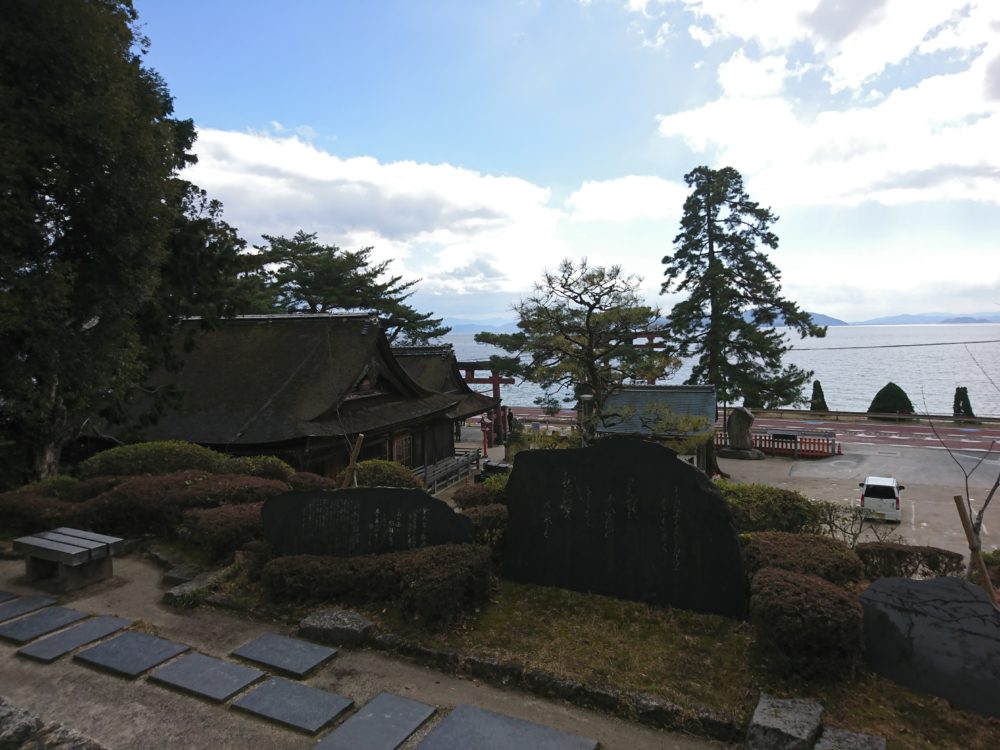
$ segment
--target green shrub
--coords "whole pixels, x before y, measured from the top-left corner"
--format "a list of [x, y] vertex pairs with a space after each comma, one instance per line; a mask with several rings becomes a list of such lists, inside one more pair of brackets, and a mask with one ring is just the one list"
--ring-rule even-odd
[[462, 486], [457, 489], [452, 496], [453, 501], [457, 507], [464, 510], [494, 504], [498, 502], [495, 493], [483, 483], [470, 483]]
[[358, 486], [373, 487], [397, 487], [422, 489], [424, 486], [420, 479], [407, 467], [395, 462], [377, 459], [358, 462], [356, 469], [356, 477]]
[[819, 577], [834, 584], [841, 585], [859, 581], [862, 576], [862, 564], [857, 555], [844, 543], [829, 537], [812, 534], [796, 534], [784, 532], [757, 532], [742, 536], [745, 567], [748, 577], [752, 578], [757, 572], [767, 568], [775, 568]]
[[735, 528], [739, 532], [780, 531], [796, 533], [815, 530], [820, 520], [820, 514], [815, 504], [799, 492], [755, 483], [737, 483], [719, 479], [716, 483], [730, 507]]
[[506, 505], [500, 504], [493, 504], [468, 508], [463, 513], [472, 520], [473, 528], [473, 541], [477, 544], [484, 545], [490, 548], [494, 563], [499, 564], [502, 558], [503, 545], [508, 519], [508, 511]]
[[223, 474], [230, 459], [224, 455], [204, 447], [183, 441], [156, 441], [119, 446], [99, 453], [81, 462], [78, 468], [81, 477], [110, 476], [159, 475], [188, 470], [202, 470]]
[[161, 476], [142, 476], [130, 478], [98, 497], [77, 506], [74, 515], [76, 524], [97, 532], [129, 536], [153, 535], [171, 538], [181, 521], [181, 514], [185, 509], [233, 504], [257, 503], [289, 489], [284, 482], [243, 475], [212, 474], [205, 471], [185, 471]]
[[16, 491], [56, 498], [70, 502], [83, 502], [99, 495], [109, 490], [121, 481], [118, 477], [104, 476], [98, 476], [83, 480], [64, 475], [58, 475], [21, 487]]
[[964, 556], [959, 553], [935, 547], [910, 545], [886, 542], [859, 543], [854, 550], [862, 562], [864, 576], [870, 580], [889, 577], [922, 578], [941, 576], [962, 576], [965, 571]]
[[265, 589], [273, 599], [283, 601], [314, 602], [343, 601], [351, 602], [394, 601], [404, 615], [432, 624], [449, 623], [472, 608], [485, 604], [488, 598], [491, 574], [489, 549], [479, 545], [439, 545], [399, 552], [351, 557], [291, 556], [272, 559], [264, 566], [261, 576]]
[[0, 494], [0, 536], [20, 536], [48, 530], [68, 524], [75, 507], [73, 503], [50, 496], [19, 490]]
[[294, 468], [283, 460], [273, 456], [242, 456], [230, 458], [225, 467], [225, 473], [242, 474], [287, 482], [296, 473]]
[[750, 606], [757, 649], [769, 668], [778, 673], [812, 679], [851, 677], [860, 661], [863, 649], [862, 609], [854, 594], [815, 576], [771, 568], [766, 568], [757, 573], [752, 580]]
[[234, 505], [226, 505], [210, 508], [197, 508], [188, 510], [183, 513], [183, 520], [189, 539], [207, 552], [211, 561], [216, 562], [230, 559], [238, 549], [250, 542], [262, 540], [263, 534], [261, 515], [262, 502]]
[[816, 380], [813, 384], [813, 388], [810, 403], [810, 411], [820, 411], [825, 412], [829, 411], [820, 381]]
[[340, 482], [332, 478], [309, 472], [296, 472], [287, 480], [292, 488], [298, 490], [323, 489], [336, 489], [340, 487]]
[[914, 414], [914, 409], [910, 400], [904, 391], [893, 382], [889, 382], [874, 397], [867, 411], [868, 413], [883, 414]]
[[506, 503], [506, 488], [510, 475], [509, 471], [499, 473], [490, 475], [484, 480], [483, 484], [493, 495], [496, 503]]

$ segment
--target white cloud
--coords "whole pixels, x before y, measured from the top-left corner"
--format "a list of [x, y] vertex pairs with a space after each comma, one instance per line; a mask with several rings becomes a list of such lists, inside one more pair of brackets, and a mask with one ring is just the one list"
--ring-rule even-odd
[[656, 177], [631, 175], [620, 178], [603, 181], [587, 181], [565, 201], [572, 212], [571, 219], [578, 221], [601, 221], [626, 222], [638, 219], [679, 219], [680, 211], [688, 191], [684, 185]]
[[776, 95], [780, 93], [789, 74], [786, 58], [781, 55], [764, 57], [758, 60], [749, 60], [742, 49], [738, 49], [728, 60], [720, 65], [718, 71], [718, 78], [725, 94], [731, 96], [754, 98]]
[[549, 190], [518, 178], [487, 175], [445, 164], [423, 164], [409, 161], [382, 163], [371, 157], [340, 158], [294, 136], [284, 137], [201, 129], [195, 150], [200, 160], [183, 175], [225, 203], [227, 221], [238, 227], [249, 242], [258, 242], [261, 234], [289, 235], [300, 229], [317, 232], [321, 241], [351, 248], [372, 245], [376, 258], [395, 260], [391, 269], [407, 278], [422, 276], [421, 290], [458, 289], [460, 280], [446, 275], [479, 260], [502, 261], [503, 273], [491, 279], [494, 288], [523, 289], [541, 273], [540, 247], [557, 254], [566, 250], [555, 229], [563, 214], [548, 207]]

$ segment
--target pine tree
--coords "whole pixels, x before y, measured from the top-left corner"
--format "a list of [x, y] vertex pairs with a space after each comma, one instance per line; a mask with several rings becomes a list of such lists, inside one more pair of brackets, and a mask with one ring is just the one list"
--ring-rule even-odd
[[830, 411], [826, 403], [824, 393], [820, 381], [816, 380], [813, 384], [812, 396], [810, 402], [810, 411], [821, 411], [823, 412]]
[[953, 408], [954, 417], [971, 417], [975, 416], [972, 409], [967, 387], [957, 387], [955, 392]]

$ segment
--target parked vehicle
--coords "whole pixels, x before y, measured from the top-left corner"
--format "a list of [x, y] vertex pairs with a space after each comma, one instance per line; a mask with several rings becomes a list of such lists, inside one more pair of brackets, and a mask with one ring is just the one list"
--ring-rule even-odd
[[899, 523], [903, 517], [900, 505], [900, 491], [905, 488], [892, 477], [869, 476], [858, 486], [862, 488], [860, 503], [863, 516], [867, 518]]

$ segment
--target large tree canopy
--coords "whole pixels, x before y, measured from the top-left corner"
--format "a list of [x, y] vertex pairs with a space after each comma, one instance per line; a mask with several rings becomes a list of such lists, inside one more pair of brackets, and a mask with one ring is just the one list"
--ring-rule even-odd
[[578, 265], [567, 259], [562, 261], [556, 273], [546, 272], [543, 281], [535, 284], [534, 292], [514, 306], [520, 332], [508, 334], [482, 332], [476, 335], [475, 341], [501, 348], [513, 356], [494, 360], [497, 366], [542, 386], [547, 394], [543, 401], [555, 400], [561, 392], [569, 403], [584, 394], [593, 396], [594, 417], [604, 417], [606, 399], [627, 382], [655, 380], [666, 376], [676, 368], [677, 362], [665, 351], [633, 346], [635, 333], [656, 329], [660, 311], [644, 304], [638, 293], [639, 278], [622, 274], [620, 266], [590, 267], [585, 258]]
[[262, 265], [264, 305], [289, 312], [319, 313], [334, 310], [371, 310], [377, 313], [390, 341], [405, 343], [424, 343], [447, 334], [450, 329], [441, 325], [442, 320], [417, 311], [406, 303], [417, 280], [403, 283], [401, 277], [388, 274], [388, 262], [372, 262], [370, 246], [352, 252], [317, 242], [317, 234], [299, 231], [291, 238], [264, 235], [266, 244], [258, 248]]
[[[159, 344], [154, 343], [165, 318], [199, 310], [195, 279], [219, 267], [196, 268], [188, 264], [206, 259], [194, 246], [221, 259], [238, 250], [236, 240], [195, 188], [175, 178], [178, 170], [195, 159], [188, 153], [194, 138], [193, 123], [172, 118], [172, 100], [163, 81], [142, 63], [146, 41], [135, 32], [136, 14], [129, 0], [8, 0], [0, 30], [0, 349], [0, 444], [29, 453], [37, 474], [54, 470], [61, 446], [99, 409], [123, 397], [140, 382]], [[214, 238], [203, 235], [210, 225]]]
[[804, 336], [824, 336], [826, 329], [813, 324], [809, 315], [781, 295], [779, 271], [765, 255], [765, 248], [776, 248], [779, 240], [770, 227], [778, 218], [747, 196], [740, 173], [730, 167], [714, 170], [702, 165], [684, 176], [692, 190], [685, 202], [680, 233], [674, 238], [674, 253], [663, 258], [666, 279], [662, 286], [663, 293], [680, 292], [688, 295], [669, 312], [671, 336], [681, 356], [697, 358], [687, 383], [712, 383], [720, 399], [733, 400], [742, 395], [747, 406], [775, 407], [804, 401], [803, 388], [812, 374], [791, 365], [783, 365], [782, 356], [791, 348], [785, 332], [775, 326], [786, 326]]

